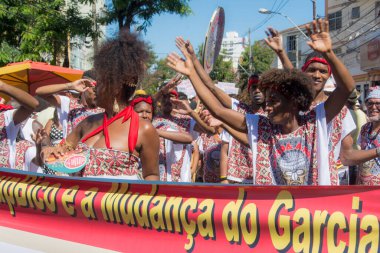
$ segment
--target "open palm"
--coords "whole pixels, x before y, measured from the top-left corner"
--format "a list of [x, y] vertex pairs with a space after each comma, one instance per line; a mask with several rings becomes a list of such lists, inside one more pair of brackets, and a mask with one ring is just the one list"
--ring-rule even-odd
[[181, 59], [176, 53], [170, 53], [167, 58], [167, 66], [178, 72], [188, 76], [194, 68], [193, 64], [191, 60], [189, 60], [189, 56], [186, 60]]
[[307, 42], [310, 47], [314, 50], [321, 53], [325, 53], [331, 51], [332, 49], [332, 43], [331, 38], [329, 34], [329, 25], [328, 21], [323, 21], [320, 19], [317, 21], [314, 20], [312, 24], [313, 30], [312, 32], [309, 24], [308, 26], [307, 24], [306, 28], [308, 32], [311, 39], [312, 40]]
[[283, 49], [282, 43], [282, 39], [278, 31], [270, 27], [269, 26], [268, 31], [265, 32], [267, 36], [265, 39], [266, 44], [274, 51], [277, 53], [282, 51]]

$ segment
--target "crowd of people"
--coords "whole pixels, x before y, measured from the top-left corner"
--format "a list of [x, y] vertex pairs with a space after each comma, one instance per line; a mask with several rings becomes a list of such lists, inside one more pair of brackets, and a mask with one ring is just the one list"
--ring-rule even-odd
[[[283, 69], [271, 69], [265, 72], [251, 75], [246, 88], [241, 92], [249, 94], [250, 102], [233, 98], [217, 87], [204, 69], [189, 41], [177, 36], [175, 43], [183, 57], [173, 53], [167, 57], [167, 65], [179, 74], [163, 84], [155, 94], [149, 95], [144, 90], [135, 90], [146, 69], [146, 63], [149, 55], [145, 44], [137, 35], [125, 32], [103, 44], [94, 57], [94, 69], [85, 72], [83, 78], [72, 83], [47, 85], [36, 89], [37, 98], [19, 89], [0, 81], [0, 91], [11, 97], [14, 106], [0, 104], [1, 140], [1, 167], [61, 176], [99, 177], [139, 180], [155, 180], [175, 182], [197, 182], [266, 185], [332, 185], [353, 184], [380, 185], [380, 89], [374, 87], [365, 99], [366, 116], [362, 111], [354, 80], [347, 69], [334, 53], [328, 29], [328, 21], [316, 20], [306, 27], [310, 38], [308, 44], [313, 51], [307, 58], [301, 70], [295, 69], [282, 46], [280, 33], [269, 27], [265, 41], [283, 63]], [[73, 174], [61, 173], [50, 169], [44, 164], [48, 159], [64, 157], [69, 152], [80, 148], [89, 152], [89, 160], [82, 170]], [[184, 75], [189, 79], [197, 94], [195, 100], [190, 103], [188, 97], [176, 89]], [[54, 110], [53, 116], [46, 123], [38, 122], [37, 112], [41, 106], [41, 101], [47, 102]], [[332, 74], [337, 87], [328, 94], [323, 88]]]

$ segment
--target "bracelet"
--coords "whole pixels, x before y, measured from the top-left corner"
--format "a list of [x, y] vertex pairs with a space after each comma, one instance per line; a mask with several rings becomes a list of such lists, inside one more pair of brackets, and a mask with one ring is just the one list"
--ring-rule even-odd
[[223, 181], [223, 180], [227, 180], [227, 176], [220, 176], [220, 180]]
[[376, 153], [377, 157], [380, 157], [380, 147], [377, 147], [376, 149]]

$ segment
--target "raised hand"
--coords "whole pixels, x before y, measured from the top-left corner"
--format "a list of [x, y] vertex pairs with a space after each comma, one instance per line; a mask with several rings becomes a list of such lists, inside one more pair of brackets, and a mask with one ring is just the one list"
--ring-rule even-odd
[[43, 128], [39, 128], [36, 133], [37, 134], [32, 134], [31, 136], [33, 141], [35, 142], [36, 146], [41, 145], [43, 140], [44, 139], [48, 137], [47, 133], [46, 132]]
[[329, 34], [329, 22], [326, 20], [318, 19], [318, 21], [313, 20], [312, 25], [312, 29], [311, 31], [310, 25], [306, 25], [307, 32], [311, 39], [312, 40], [306, 43], [315, 51], [322, 53], [327, 53], [332, 51], [332, 43], [331, 38]]
[[213, 127], [217, 127], [222, 126], [223, 122], [222, 122], [211, 115], [209, 111], [207, 110], [203, 110], [200, 114], [201, 119], [205, 122], [206, 122], [208, 126]]
[[162, 94], [168, 94], [171, 89], [172, 89], [181, 83], [181, 80], [183, 76], [182, 74], [177, 74], [172, 78], [171, 78], [169, 82], [161, 89]]
[[[167, 58], [167, 66], [178, 72], [188, 76], [194, 70], [194, 66], [191, 60], [190, 59], [190, 55], [186, 52], [186, 55], [185, 55], [186, 59], [186, 60], [181, 59], [179, 55], [175, 53], [170, 53]], [[187, 54], [188, 57], [187, 58], [186, 56]]]
[[269, 27], [267, 31], [265, 31], [267, 38], [264, 39], [266, 43], [272, 50], [278, 54], [282, 52], [283, 51], [282, 38], [279, 32], [275, 29], [271, 27]]
[[68, 87], [70, 89], [75, 90], [81, 93], [85, 92], [89, 87], [92, 87], [92, 82], [90, 80], [86, 79], [79, 79], [69, 84]]
[[189, 40], [185, 41], [182, 37], [176, 37], [176, 45], [179, 50], [181, 50], [181, 53], [184, 50], [186, 50], [189, 55], [194, 59], [196, 56], [194, 49]]
[[192, 111], [192, 110], [188, 102], [187, 101], [171, 98], [171, 102], [173, 103], [175, 107], [175, 111], [180, 114], [185, 115], [189, 115]]

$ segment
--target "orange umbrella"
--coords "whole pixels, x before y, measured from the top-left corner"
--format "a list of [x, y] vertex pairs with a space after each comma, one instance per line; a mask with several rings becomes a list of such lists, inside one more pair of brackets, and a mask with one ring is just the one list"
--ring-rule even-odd
[[[23, 62], [11, 63], [4, 67], [0, 68], [0, 80], [10, 85], [13, 85], [18, 87], [33, 95], [35, 94], [35, 90], [39, 87], [52, 84], [57, 84], [75, 81], [81, 78], [83, 74], [83, 71], [57, 66], [50, 65], [46, 63], [40, 62], [34, 62], [29, 60]], [[7, 100], [6, 96], [3, 97]]]

